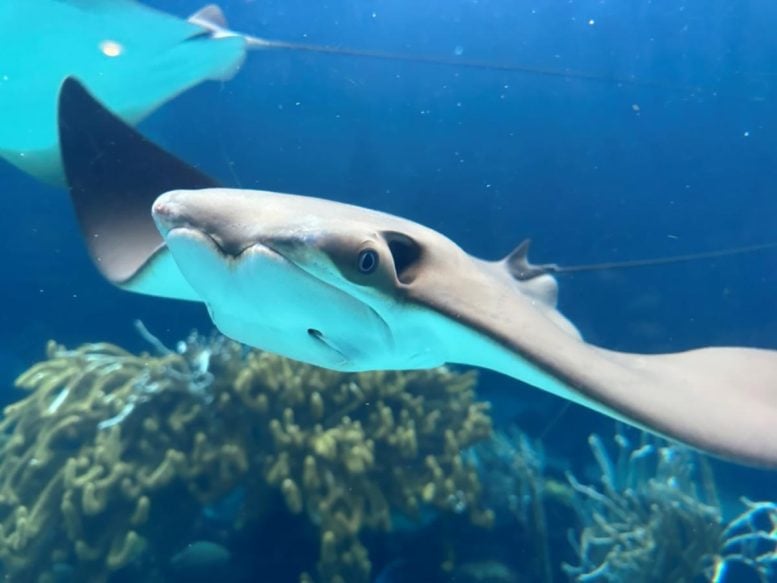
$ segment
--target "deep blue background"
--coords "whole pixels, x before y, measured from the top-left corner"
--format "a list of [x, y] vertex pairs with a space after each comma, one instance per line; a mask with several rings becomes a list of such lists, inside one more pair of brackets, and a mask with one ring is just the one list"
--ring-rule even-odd
[[[515, 2], [511, 0], [373, 1], [233, 0], [224, 6], [233, 28], [269, 38], [451, 58], [477, 59], [599, 76], [591, 80], [275, 51], [252, 53], [235, 80], [200, 86], [161, 109], [141, 127], [171, 150], [230, 184], [326, 197], [398, 213], [444, 232], [473, 254], [497, 259], [528, 235], [534, 239], [533, 260], [569, 264], [663, 256], [777, 240], [777, 110], [775, 106], [777, 5], [766, 0], [734, 2]], [[17, 396], [9, 389], [14, 375], [41, 356], [48, 337], [69, 344], [106, 339], [139, 349], [143, 347], [131, 324], [137, 317], [170, 342], [194, 328], [211, 329], [201, 306], [134, 296], [113, 289], [100, 278], [86, 257], [65, 192], [43, 186], [0, 162], [0, 242], [4, 256], [0, 294], [0, 374], [7, 402]], [[613, 348], [649, 352], [712, 344], [754, 345], [777, 348], [777, 251], [673, 266], [562, 277], [560, 306], [590, 340]], [[586, 449], [584, 437], [592, 430], [611, 431], [600, 417], [574, 408], [564, 413], [564, 422], [547, 428], [563, 403], [495, 375], [483, 375], [484, 395], [499, 401], [501, 417], [517, 415], [561, 451], [576, 456]], [[774, 493], [775, 477], [731, 469], [730, 476], [752, 475], [751, 490]], [[188, 0], [148, 2], [184, 17], [200, 6]]]

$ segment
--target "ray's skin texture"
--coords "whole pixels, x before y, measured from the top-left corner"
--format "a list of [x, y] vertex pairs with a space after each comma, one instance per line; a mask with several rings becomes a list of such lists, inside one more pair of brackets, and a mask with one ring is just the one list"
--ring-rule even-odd
[[425, 368], [451, 362], [490, 368], [603, 413], [729, 459], [762, 466], [777, 467], [777, 351], [734, 347], [705, 348], [679, 353], [654, 355], [614, 352], [587, 343], [556, 308], [557, 282], [528, 262], [526, 244], [501, 261], [485, 261], [471, 256], [442, 234], [403, 218], [327, 200], [279, 193], [213, 187], [213, 181], [151, 143], [109, 113], [74, 80], [63, 86], [60, 102], [60, 132], [65, 167], [75, 208], [89, 249], [99, 269], [111, 282], [130, 291], [205, 302], [216, 326], [228, 336], [251, 345], [325, 367], [344, 370]]

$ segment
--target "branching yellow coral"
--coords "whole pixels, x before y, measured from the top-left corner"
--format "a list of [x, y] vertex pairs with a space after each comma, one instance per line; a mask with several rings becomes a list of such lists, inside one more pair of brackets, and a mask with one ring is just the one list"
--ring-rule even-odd
[[305, 515], [320, 531], [320, 557], [315, 572], [301, 576], [306, 580], [359, 582], [369, 579], [370, 560], [359, 538], [364, 529], [390, 529], [397, 512], [415, 518], [423, 506], [469, 515], [476, 524], [489, 524], [492, 515], [479, 504], [480, 485], [474, 470], [461, 458], [461, 450], [486, 437], [492, 429], [485, 404], [474, 402], [474, 376], [442, 369], [404, 373], [343, 374], [303, 365], [219, 339], [206, 342], [194, 336], [177, 351], [158, 356], [134, 355], [110, 344], [90, 344], [71, 351], [50, 342], [47, 359], [18, 377], [16, 385], [31, 392], [27, 398], [7, 408], [0, 429], [7, 436], [0, 459], [0, 557], [7, 572], [17, 580], [47, 581], [54, 563], [70, 563], [78, 580], [101, 581], [153, 548], [157, 522], [177, 511], [183, 521], [192, 520], [200, 508], [242, 485], [247, 493], [242, 521], [259, 520], [268, 491], [280, 491], [290, 513]]

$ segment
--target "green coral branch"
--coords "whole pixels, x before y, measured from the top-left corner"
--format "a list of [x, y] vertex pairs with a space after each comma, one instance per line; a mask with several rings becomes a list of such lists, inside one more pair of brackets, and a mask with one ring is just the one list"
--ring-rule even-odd
[[367, 529], [391, 530], [397, 512], [416, 518], [425, 505], [445, 512], [468, 513], [474, 523], [489, 525], [493, 515], [480, 504], [480, 483], [472, 465], [462, 459], [461, 451], [491, 434], [487, 405], [474, 400], [475, 377], [443, 368], [429, 371], [346, 374], [315, 368], [247, 349], [225, 339], [192, 336], [174, 352], [155, 342], [160, 356], [134, 355], [115, 345], [100, 343], [67, 349], [52, 342], [47, 345], [47, 359], [20, 375], [16, 382], [29, 396], [5, 409], [0, 428], [7, 436], [0, 457], [0, 558], [7, 573], [19, 580], [45, 579], [56, 561], [73, 564], [77, 580], [101, 581], [157, 548], [158, 524], [173, 511], [160, 500], [179, 500], [180, 522], [193, 521], [201, 507], [244, 485], [248, 496], [239, 523], [260, 519], [268, 491], [278, 491], [290, 513], [304, 515], [320, 531], [320, 555], [314, 578], [323, 582], [368, 581], [371, 565], [360, 535]]
[[[625, 580], [639, 582], [687, 581], [703, 579], [714, 583], [722, 581], [731, 564], [738, 563], [749, 567], [763, 583], [772, 580], [777, 562], [777, 506], [769, 502], [754, 503], [744, 499], [745, 511], [728, 523], [724, 523], [711, 469], [705, 458], [685, 447], [642, 434], [638, 447], [632, 447], [624, 435], [619, 433], [614, 440], [619, 451], [613, 460], [600, 437], [591, 436], [589, 443], [601, 473], [601, 487], [582, 484], [571, 474], [566, 475], [576, 494], [575, 507], [583, 528], [569, 539], [580, 560], [579, 565], [565, 565], [564, 569], [572, 580], [584, 583]], [[770, 526], [764, 527], [764, 518]]]

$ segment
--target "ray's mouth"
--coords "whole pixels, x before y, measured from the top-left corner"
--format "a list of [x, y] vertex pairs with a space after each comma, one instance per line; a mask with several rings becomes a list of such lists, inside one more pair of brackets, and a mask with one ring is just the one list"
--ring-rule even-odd
[[174, 199], [170, 200], [166, 195], [162, 195], [152, 206], [152, 215], [159, 231], [166, 241], [172, 237], [179, 236], [204, 242], [223, 258], [230, 260], [240, 260], [247, 252], [257, 252], [264, 255], [269, 255], [288, 261], [290, 260], [272, 246], [263, 241], [253, 240], [244, 242], [227, 240], [210, 231], [207, 227], [191, 220], [187, 215], [185, 206]]
[[186, 207], [174, 199], [170, 200], [168, 196], [164, 195], [155, 201], [152, 207], [152, 216], [161, 235], [166, 240], [177, 235], [191, 239], [198, 239], [206, 241], [211, 244], [218, 253], [226, 257], [236, 258], [246, 250], [253, 246], [253, 242], [245, 245], [229, 244], [217, 236], [213, 234], [205, 227], [192, 220], [187, 216]]
[[258, 242], [251, 242], [247, 244], [238, 246], [225, 244], [221, 239], [202, 229], [194, 226], [187, 225], [173, 227], [164, 235], [165, 239], [177, 236], [200, 240], [206, 243], [213, 251], [226, 260], [233, 261], [241, 259], [250, 252], [260, 252], [265, 255], [271, 255], [279, 257], [281, 256], [270, 247]]

